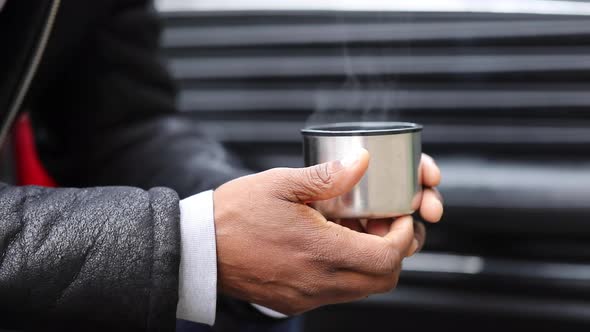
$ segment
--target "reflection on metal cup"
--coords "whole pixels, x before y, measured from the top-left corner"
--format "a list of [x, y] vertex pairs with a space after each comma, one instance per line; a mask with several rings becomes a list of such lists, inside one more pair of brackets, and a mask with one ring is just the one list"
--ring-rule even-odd
[[400, 122], [356, 122], [352, 123], [339, 123], [310, 127], [302, 130], [304, 146], [305, 164], [309, 166], [335, 160], [340, 160], [361, 147], [369, 151], [371, 158], [367, 172], [356, 186], [349, 192], [338, 197], [323, 201], [313, 202], [312, 206], [326, 217], [331, 219], [346, 218], [360, 218], [365, 219], [388, 218], [411, 214], [415, 211], [421, 192], [418, 176], [418, 169], [421, 156], [421, 137], [422, 125]]

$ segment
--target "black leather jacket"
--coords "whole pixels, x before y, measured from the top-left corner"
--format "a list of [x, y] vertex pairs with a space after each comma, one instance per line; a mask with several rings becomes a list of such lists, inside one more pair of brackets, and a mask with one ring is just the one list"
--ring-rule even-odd
[[39, 139], [42, 160], [61, 187], [90, 187], [90, 189], [48, 189], [0, 185], [0, 328], [25, 328], [95, 330], [174, 330], [177, 296], [179, 254], [178, 199], [218, 185], [243, 173], [220, 145], [202, 136], [191, 121], [175, 111], [175, 90], [158, 57], [158, 24], [147, 0], [111, 0], [91, 1], [69, 0], [8, 0], [0, 15], [0, 114], [3, 125], [9, 124], [13, 116], [12, 111], [29, 110]]

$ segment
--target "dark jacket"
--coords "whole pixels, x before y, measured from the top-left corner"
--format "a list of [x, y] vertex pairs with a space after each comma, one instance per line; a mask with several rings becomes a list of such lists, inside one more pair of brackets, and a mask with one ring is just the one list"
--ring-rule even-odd
[[[10, 110], [29, 111], [39, 140], [42, 159], [52, 175], [62, 187], [95, 187], [90, 189], [46, 189], [0, 185], [0, 328], [75, 328], [81, 330], [174, 330], [177, 297], [179, 254], [179, 199], [216, 186], [244, 173], [218, 144], [202, 136], [193, 122], [175, 110], [175, 89], [158, 56], [158, 24], [147, 0], [103, 0], [99, 1], [55, 0], [8, 0], [0, 15], [0, 116], [5, 126], [13, 117]], [[42, 41], [49, 29], [51, 33], [45, 49]], [[56, 12], [55, 24], [51, 27], [51, 15]], [[36, 57], [42, 54], [39, 66], [35, 68]], [[33, 84], [26, 84], [30, 75]], [[162, 186], [166, 188], [144, 190]]]

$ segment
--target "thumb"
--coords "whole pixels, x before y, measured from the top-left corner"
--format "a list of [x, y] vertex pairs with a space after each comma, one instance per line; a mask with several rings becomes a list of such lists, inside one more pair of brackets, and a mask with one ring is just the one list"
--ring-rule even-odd
[[325, 200], [342, 195], [350, 191], [360, 180], [366, 171], [369, 163], [369, 154], [367, 150], [363, 149], [358, 149], [341, 160], [333, 161], [305, 168], [295, 169], [283, 169], [282, 171], [287, 172], [286, 176], [281, 178], [289, 183], [278, 183], [282, 186], [281, 191], [286, 199], [293, 202], [305, 203], [313, 201]]

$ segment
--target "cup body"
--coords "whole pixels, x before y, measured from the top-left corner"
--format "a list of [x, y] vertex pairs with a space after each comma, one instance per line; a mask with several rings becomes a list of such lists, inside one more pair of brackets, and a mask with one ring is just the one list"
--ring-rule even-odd
[[362, 147], [369, 151], [371, 157], [367, 172], [356, 186], [349, 192], [341, 196], [323, 201], [312, 202], [312, 206], [329, 219], [348, 218], [373, 219], [394, 217], [412, 214], [418, 206], [421, 198], [421, 189], [418, 177], [418, 169], [421, 156], [421, 136], [422, 126], [416, 124], [400, 122], [357, 122], [353, 123], [341, 123], [311, 127], [302, 130], [303, 137], [305, 164], [309, 166], [336, 160], [340, 160]]

